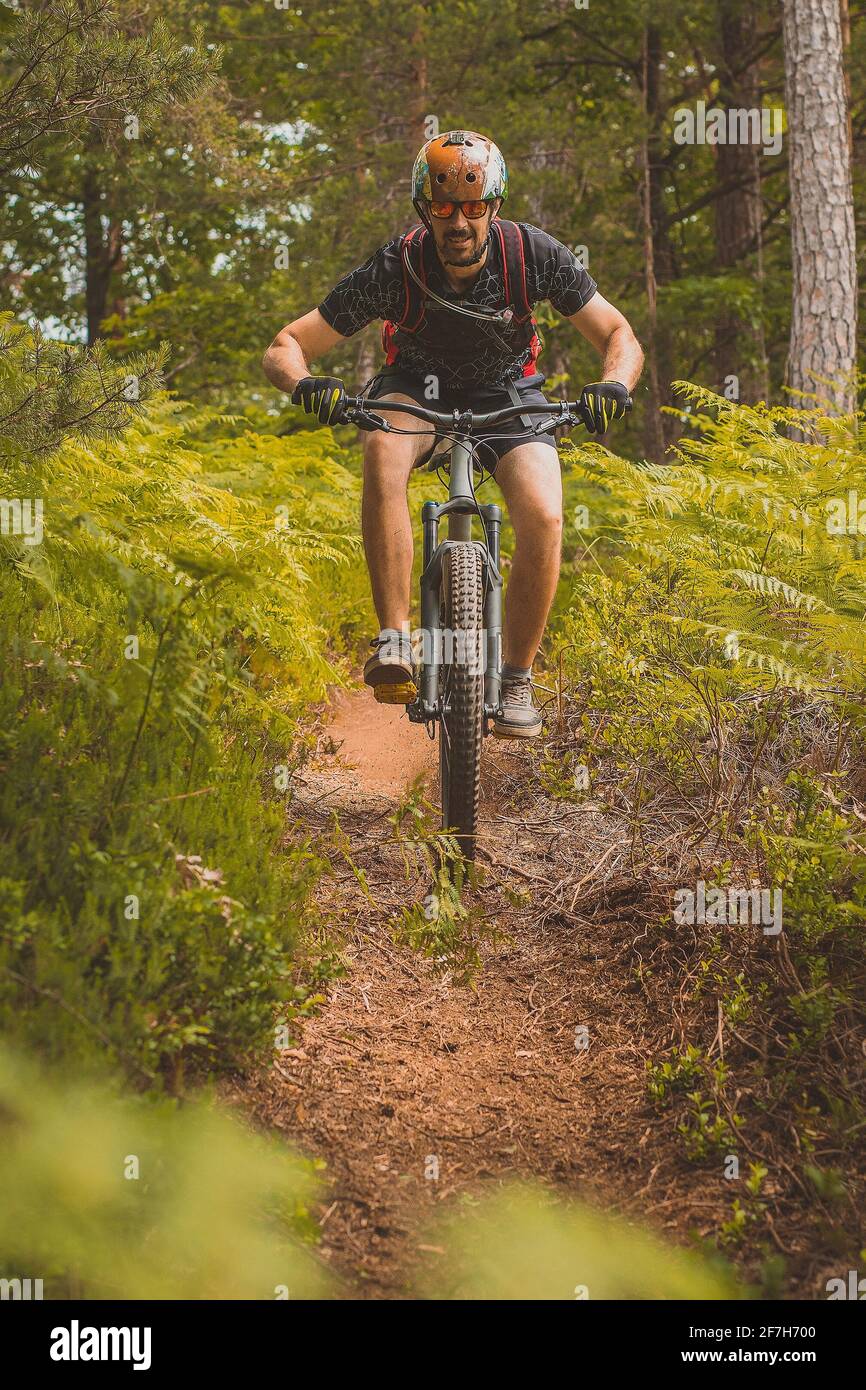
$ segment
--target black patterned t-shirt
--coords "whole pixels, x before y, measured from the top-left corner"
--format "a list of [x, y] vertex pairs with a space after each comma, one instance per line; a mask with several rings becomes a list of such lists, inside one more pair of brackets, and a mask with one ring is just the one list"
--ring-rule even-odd
[[[395, 366], [418, 375], [437, 374], [445, 387], [499, 386], [522, 375], [531, 355], [528, 347], [509, 344], [509, 330], [488, 331], [486, 326], [475, 332], [472, 352], [432, 352], [420, 333], [415, 341], [404, 334]], [[379, 248], [370, 259], [340, 280], [318, 307], [326, 322], [344, 337], [350, 337], [375, 319], [398, 321], [404, 310], [405, 294], [400, 237]], [[577, 313], [594, 295], [598, 286], [570, 249], [541, 229], [525, 223], [518, 223], [523, 239], [526, 268], [526, 292], [531, 305], [547, 300], [564, 317]], [[502, 260], [498, 238], [491, 236], [487, 259], [470, 290], [460, 296], [451, 288], [435, 255], [429, 258], [428, 286], [438, 295], [465, 305], [505, 309], [506, 305]], [[455, 318], [454, 333], [464, 339], [471, 331], [472, 320]]]

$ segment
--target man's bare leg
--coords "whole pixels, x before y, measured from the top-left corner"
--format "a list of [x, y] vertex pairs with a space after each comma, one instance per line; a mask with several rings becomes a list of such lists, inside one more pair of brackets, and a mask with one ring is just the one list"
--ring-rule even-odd
[[503, 642], [503, 662], [515, 670], [529, 670], [537, 653], [557, 587], [560, 569], [562, 538], [562, 487], [559, 457], [555, 448], [541, 441], [517, 446], [500, 460], [496, 472], [496, 480], [504, 495], [515, 536], [515, 547], [506, 597]]
[[[376, 431], [365, 438], [362, 504], [362, 533], [374, 604], [381, 629], [402, 629], [409, 619], [413, 548], [412, 526], [407, 499], [407, 483], [415, 461], [432, 443], [432, 435], [399, 435]], [[389, 421], [397, 427], [413, 430], [424, 429], [413, 417], [388, 411]], [[409, 401], [409, 397], [389, 393], [389, 398]]]

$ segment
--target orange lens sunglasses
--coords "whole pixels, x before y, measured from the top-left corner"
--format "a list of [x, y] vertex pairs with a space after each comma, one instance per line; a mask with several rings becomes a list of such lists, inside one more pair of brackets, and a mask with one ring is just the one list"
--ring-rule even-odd
[[433, 217], [444, 219], [450, 218], [458, 206], [467, 219], [478, 219], [484, 215], [490, 205], [487, 200], [471, 200], [460, 202], [451, 201], [437, 202], [429, 201], [428, 206]]

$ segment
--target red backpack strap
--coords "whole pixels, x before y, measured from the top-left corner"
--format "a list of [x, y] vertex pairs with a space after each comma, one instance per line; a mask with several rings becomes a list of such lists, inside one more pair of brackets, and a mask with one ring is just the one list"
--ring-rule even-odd
[[416, 332], [424, 315], [425, 308], [424, 297], [421, 289], [407, 272], [405, 258], [409, 258], [414, 271], [426, 287], [427, 279], [424, 258], [424, 245], [428, 231], [420, 224], [413, 228], [402, 238], [400, 251], [405, 294], [403, 315], [396, 326], [409, 332]]
[[498, 234], [503, 269], [506, 305], [512, 309], [515, 318], [518, 323], [524, 322], [531, 317], [532, 307], [529, 301], [527, 289], [525, 253], [522, 232], [516, 223], [498, 218], [493, 221], [493, 227]]
[[399, 328], [411, 332], [416, 331], [423, 319], [425, 309], [424, 296], [420, 288], [408, 273], [406, 266], [406, 254], [411, 258], [412, 268], [426, 286], [427, 280], [424, 259], [424, 244], [426, 229], [419, 224], [402, 237], [400, 243], [400, 253], [404, 290], [404, 304], [401, 318], [397, 321], [386, 320], [383, 325], [382, 336], [382, 345], [386, 355], [386, 365], [393, 365], [399, 353], [399, 346], [395, 339], [395, 334]]

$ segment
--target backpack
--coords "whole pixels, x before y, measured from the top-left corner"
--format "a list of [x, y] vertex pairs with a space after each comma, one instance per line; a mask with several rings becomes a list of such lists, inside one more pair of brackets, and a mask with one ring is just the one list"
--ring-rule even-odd
[[[532, 314], [526, 286], [526, 267], [522, 233], [516, 223], [496, 218], [491, 225], [491, 237], [498, 236], [503, 273], [506, 305], [512, 316], [511, 322], [524, 330], [513, 344], [518, 355], [528, 347], [531, 355], [522, 373], [527, 377], [535, 374], [541, 343]], [[400, 251], [403, 268], [404, 302], [402, 316], [398, 321], [385, 321], [382, 332], [382, 346], [386, 353], [386, 366], [392, 366], [399, 354], [399, 334], [416, 335], [425, 325], [427, 314], [426, 300], [422, 289], [407, 271], [405, 261], [408, 256], [412, 269], [421, 281], [426, 284], [424, 257], [425, 244], [430, 234], [425, 226], [417, 225], [401, 238]]]

